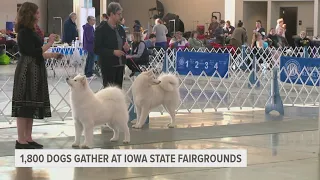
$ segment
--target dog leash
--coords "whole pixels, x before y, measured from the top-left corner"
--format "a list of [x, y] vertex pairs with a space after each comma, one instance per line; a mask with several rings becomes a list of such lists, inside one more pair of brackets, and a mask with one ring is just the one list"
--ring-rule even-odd
[[[135, 67], [140, 73], [143, 72], [138, 65], [134, 62], [133, 58], [129, 58]], [[131, 55], [127, 53], [126, 53], [126, 55]]]

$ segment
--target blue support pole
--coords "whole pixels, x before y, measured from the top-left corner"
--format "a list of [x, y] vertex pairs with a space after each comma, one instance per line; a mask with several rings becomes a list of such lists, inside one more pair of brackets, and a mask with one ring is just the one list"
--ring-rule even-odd
[[167, 66], [168, 64], [167, 60], [168, 56], [168, 50], [165, 50], [165, 54], [163, 62], [163, 65], [162, 72], [165, 72], [165, 74], [168, 70]]
[[308, 47], [304, 46], [306, 47], [303, 47], [304, 54], [303, 52], [304, 55], [304, 58], [308, 58], [309, 56], [308, 51]]
[[271, 90], [270, 97], [265, 108], [265, 113], [268, 114], [272, 111], [276, 111], [280, 113], [280, 115], [284, 115], [284, 108], [283, 103], [281, 98], [280, 93], [278, 82], [278, 68], [274, 68], [273, 71], [273, 77], [271, 85]]
[[257, 67], [256, 66], [256, 57], [254, 56], [252, 65], [253, 67], [253, 71], [250, 73], [249, 78], [249, 82], [251, 83], [248, 83], [248, 88], [252, 88], [253, 85], [254, 87], [254, 83], [256, 87], [260, 87], [260, 82], [257, 77], [256, 74]]
[[[242, 46], [241, 51], [242, 60], [245, 60], [247, 55], [246, 52], [247, 45], [246, 47], [246, 45], [242, 45], [241, 48]], [[246, 66], [247, 68], [246, 63], [245, 61], [241, 62], [243, 63], [240, 67], [242, 70], [246, 70]]]
[[[137, 115], [135, 111], [135, 107], [133, 103], [130, 103], [129, 108], [129, 122], [131, 122], [137, 118]], [[149, 116], [148, 116], [146, 121], [145, 124], [149, 124]], [[131, 107], [131, 111], [130, 109]]]

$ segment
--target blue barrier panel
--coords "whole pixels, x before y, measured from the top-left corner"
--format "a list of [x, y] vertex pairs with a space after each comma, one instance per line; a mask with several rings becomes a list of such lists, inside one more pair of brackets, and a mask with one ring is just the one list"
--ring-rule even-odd
[[[60, 53], [64, 55], [73, 55], [75, 48], [73, 47], [62, 47], [64, 48], [59, 47], [55, 47], [51, 49], [53, 51], [51, 52]], [[82, 56], [86, 54], [86, 52], [81, 48], [76, 48], [79, 50], [80, 56]]]
[[9, 31], [7, 30], [12, 31], [13, 31], [14, 27], [14, 22], [6, 22], [6, 30]]
[[[203, 71], [209, 76], [211, 76], [217, 71], [221, 77], [229, 78], [228, 77], [227, 72], [228, 74], [229, 60], [230, 56], [229, 53], [214, 53], [192, 52], [184, 52], [180, 51], [178, 52], [177, 53], [176, 67], [177, 72], [181, 75], [187, 75], [190, 71], [194, 75], [200, 75]], [[218, 77], [217, 73], [214, 77]]]
[[[288, 57], [282, 56], [280, 60], [280, 71], [281, 69], [280, 79], [282, 82], [289, 83], [300, 84], [304, 84], [312, 86], [319, 86], [319, 82], [317, 82], [317, 81], [319, 77], [319, 73], [314, 69], [316, 68], [319, 72], [320, 70], [320, 59], [318, 58], [308, 58]], [[299, 77], [300, 73], [301, 75], [299, 79]]]

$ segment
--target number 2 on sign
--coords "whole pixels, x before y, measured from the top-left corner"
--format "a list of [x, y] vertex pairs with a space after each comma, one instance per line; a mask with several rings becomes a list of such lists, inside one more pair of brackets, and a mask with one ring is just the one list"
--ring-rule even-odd
[[195, 68], [200, 68], [198, 67], [199, 63], [198, 61], [197, 61], [195, 61], [196, 65], [195, 64]]

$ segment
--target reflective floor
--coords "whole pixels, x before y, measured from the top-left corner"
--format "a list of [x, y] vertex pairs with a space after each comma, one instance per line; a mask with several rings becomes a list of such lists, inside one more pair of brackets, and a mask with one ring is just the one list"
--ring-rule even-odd
[[[129, 145], [104, 143], [101, 139], [108, 139], [112, 134], [108, 132], [100, 133], [100, 129], [96, 130], [95, 141], [97, 148], [110, 149], [234, 149], [248, 149], [248, 167], [244, 168], [123, 168], [58, 168], [54, 169], [42, 168], [15, 168], [12, 144], [16, 137], [16, 128], [0, 129], [1, 138], [0, 147], [0, 180], [116, 180], [120, 179], [139, 180], [193, 180], [197, 179], [202, 180], [271, 180], [320, 180], [319, 143], [317, 117], [316, 113], [319, 108], [298, 109], [286, 108], [286, 116], [280, 118], [275, 116], [265, 116], [263, 111], [232, 111], [216, 113], [184, 115], [178, 116], [177, 129], [169, 130], [165, 126], [168, 120], [168, 116], [156, 117], [152, 118], [150, 126], [140, 131], [131, 130], [133, 142]], [[70, 148], [73, 138], [74, 129], [71, 122], [64, 122], [64, 124], [39, 125], [34, 128], [38, 141], [43, 142], [47, 148]], [[166, 134], [174, 133], [175, 137], [168, 140]], [[221, 136], [224, 138], [216, 138]]]
[[133, 179], [136, 180], [158, 179], [169, 180], [178, 179], [189, 180], [198, 179], [209, 180], [213, 179], [230, 180], [235, 180], [262, 179], [268, 179], [281, 180], [288, 179], [311, 180], [320, 180], [320, 174], [319, 162], [317, 152], [319, 145], [318, 143], [317, 132], [300, 132], [284, 134], [279, 134], [277, 138], [277, 145], [273, 144], [274, 139], [274, 135], [266, 135], [250, 137], [242, 137], [204, 140], [185, 141], [161, 143], [146, 144], [122, 147], [118, 148], [151, 149], [163, 148], [178, 149], [195, 149], [228, 148], [243, 148], [248, 150], [248, 168], [86, 168], [46, 169], [14, 168], [14, 160], [12, 156], [0, 158], [0, 179], [5, 180], [93, 180]]

